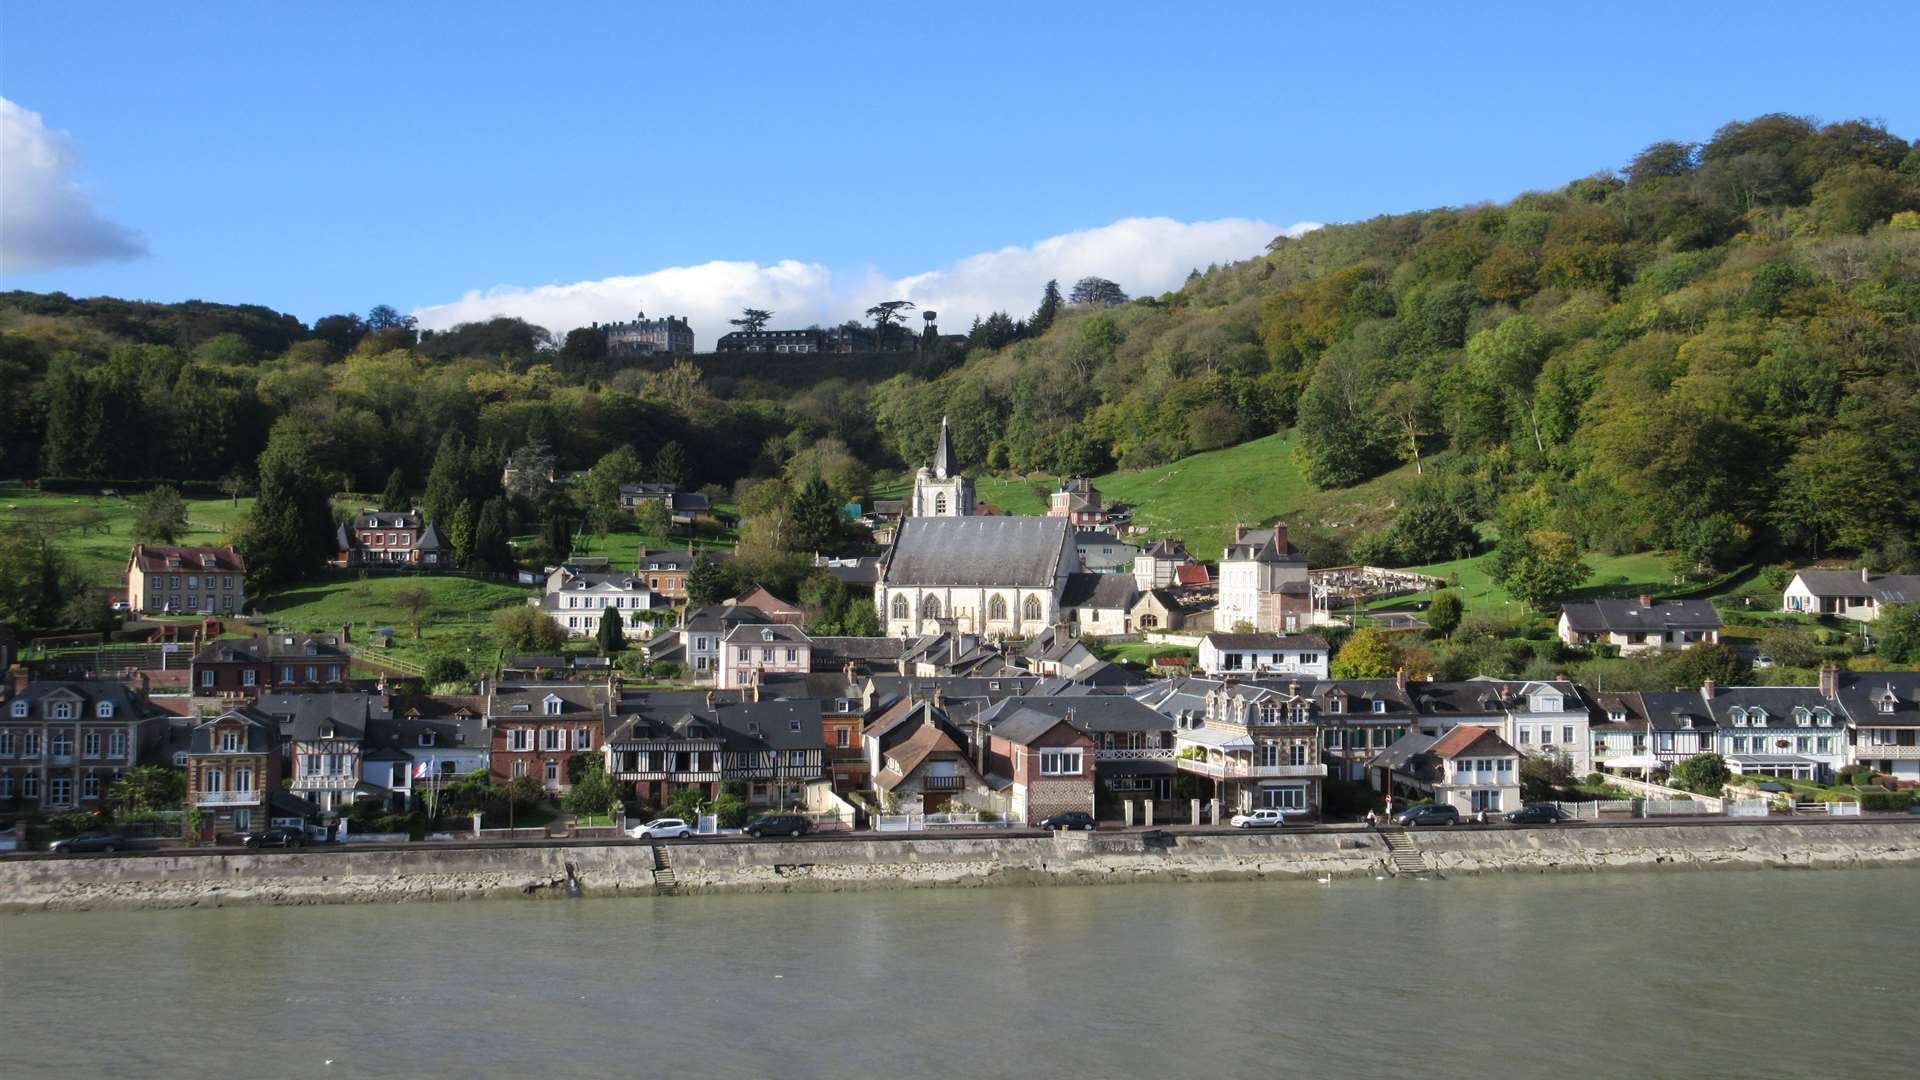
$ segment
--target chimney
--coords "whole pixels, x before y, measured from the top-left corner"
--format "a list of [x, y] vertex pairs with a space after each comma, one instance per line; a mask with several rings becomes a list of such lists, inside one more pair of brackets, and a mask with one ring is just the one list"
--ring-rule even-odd
[[1839, 664], [1830, 662], [1822, 665], [1819, 671], [1819, 690], [1822, 696], [1828, 700], [1837, 700], [1838, 686]]
[[710, 690], [706, 693], [705, 698], [706, 711], [710, 713], [715, 712], [714, 699], [714, 692]]
[[977, 715], [973, 722], [975, 762], [976, 772], [983, 777], [986, 773], [985, 764], [987, 741], [985, 726]]
[[1288, 693], [1290, 697], [1298, 697], [1300, 692], [1300, 684], [1296, 681], [1290, 681], [1288, 684]]
[[1288, 527], [1283, 523], [1276, 523], [1273, 532], [1273, 547], [1279, 552], [1283, 554], [1289, 550], [1288, 537]]
[[1861, 568], [1861, 578], [1862, 584], [1867, 584], [1870, 580], [1869, 569], [1864, 563]]
[[1401, 691], [1405, 691], [1408, 684], [1408, 674], [1407, 669], [1404, 665], [1397, 668], [1395, 675], [1395, 684], [1397, 689]]
[[1653, 598], [1649, 595], [1642, 595], [1638, 597], [1638, 605], [1643, 608], [1651, 608], [1653, 605]]
[[1242, 523], [1236, 523], [1234, 531], [1234, 542], [1239, 543], [1244, 540], [1247, 532], [1247, 527]]
[[1701, 688], [1701, 694], [1704, 699], [1710, 700], [1714, 698], [1716, 693], [1716, 682], [1713, 678], [1708, 678], [1703, 681]]
[[942, 687], [936, 686], [933, 692], [932, 699], [932, 703], [935, 708], [944, 709], [944, 691]]

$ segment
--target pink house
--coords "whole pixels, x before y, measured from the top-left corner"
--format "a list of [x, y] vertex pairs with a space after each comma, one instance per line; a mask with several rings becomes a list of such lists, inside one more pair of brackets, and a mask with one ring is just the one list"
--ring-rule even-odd
[[759, 677], [771, 674], [804, 674], [811, 671], [811, 640], [798, 626], [775, 624], [737, 624], [721, 640], [716, 685], [723, 689], [745, 688], [757, 682]]

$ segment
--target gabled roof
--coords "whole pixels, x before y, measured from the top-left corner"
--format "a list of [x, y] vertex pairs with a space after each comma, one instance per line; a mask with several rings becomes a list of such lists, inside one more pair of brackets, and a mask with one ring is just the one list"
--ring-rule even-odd
[[884, 559], [881, 581], [892, 587], [1021, 587], [1051, 589], [1070, 548], [1071, 523], [1065, 518], [1037, 517], [973, 517], [903, 518], [895, 542]]
[[223, 720], [229, 725], [236, 719], [244, 724], [245, 736], [244, 753], [267, 753], [278, 743], [278, 728], [271, 718], [251, 708], [244, 707], [199, 720], [192, 729], [188, 752], [195, 754], [219, 753], [213, 742], [213, 733]]
[[574, 720], [589, 719], [603, 715], [608, 703], [608, 688], [602, 684], [541, 682], [537, 683], [503, 683], [494, 688], [487, 699], [487, 714], [496, 722], [539, 719], [550, 715], [545, 712], [545, 703], [549, 697], [558, 698], [562, 704], [557, 719]]
[[1652, 632], [1668, 630], [1717, 630], [1723, 622], [1711, 602], [1704, 600], [1653, 600], [1644, 606], [1638, 599], [1599, 599], [1562, 604], [1562, 612], [1570, 627], [1577, 632]]
[[1009, 723], [1034, 727], [1043, 732], [1063, 719], [1085, 733], [1165, 731], [1173, 727], [1171, 719], [1137, 699], [1124, 695], [1080, 694], [1072, 696], [1039, 697], [1027, 696], [1002, 701], [981, 717], [999, 735], [1002, 724]]
[[1164, 538], [1151, 541], [1140, 550], [1142, 556], [1158, 559], [1185, 560], [1190, 558], [1182, 540], [1178, 538]]
[[137, 544], [133, 547], [129, 567], [137, 566], [145, 573], [212, 573], [244, 575], [247, 571], [245, 561], [232, 547], [180, 547]]
[[1469, 724], [1462, 724], [1453, 728], [1437, 739], [1428, 750], [1439, 759], [1450, 759], [1470, 753], [1481, 756], [1518, 756], [1519, 752], [1502, 738], [1494, 727]]
[[1867, 575], [1854, 571], [1834, 571], [1802, 570], [1795, 577], [1809, 593], [1817, 597], [1869, 596], [1883, 604], [1920, 602], [1920, 575]]
[[964, 749], [948, 732], [944, 724], [930, 719], [921, 723], [903, 740], [886, 751], [887, 764], [874, 779], [882, 789], [891, 790], [905, 780], [928, 759], [940, 755], [951, 756], [964, 763], [968, 772], [974, 772], [972, 764], [966, 757]]
[[1239, 538], [1224, 546], [1221, 562], [1235, 562], [1252, 561], [1264, 563], [1297, 563], [1304, 566], [1307, 561], [1304, 553], [1293, 547], [1279, 528], [1247, 529]]
[[[1839, 702], [1853, 725], [1871, 727], [1920, 727], [1920, 672], [1840, 672], [1838, 691]], [[1863, 743], [1858, 751], [1860, 758], [1872, 758], [1872, 747]], [[1882, 711], [1883, 703], [1892, 711]]]
[[363, 692], [337, 692], [310, 694], [283, 693], [262, 695], [256, 702], [257, 710], [276, 719], [281, 733], [295, 740], [306, 741], [318, 739], [321, 731], [331, 729], [333, 739], [356, 741], [366, 738], [373, 724], [392, 719], [392, 711], [382, 695]]
[[353, 524], [356, 529], [378, 530], [389, 529], [398, 529], [419, 530], [423, 524], [423, 516], [417, 511], [394, 512], [390, 511], [369, 511], [355, 516]]
[[810, 644], [810, 639], [799, 627], [782, 623], [737, 624], [728, 631], [722, 641], [730, 643], [767, 643], [780, 642], [792, 644]]
[[1137, 599], [1138, 588], [1131, 574], [1070, 573], [1067, 577], [1060, 603], [1061, 607], [1100, 610], [1130, 610]]

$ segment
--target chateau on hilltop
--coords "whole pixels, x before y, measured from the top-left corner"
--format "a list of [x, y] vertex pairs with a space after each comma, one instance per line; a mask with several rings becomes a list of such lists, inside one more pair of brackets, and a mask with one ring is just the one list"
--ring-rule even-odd
[[605, 324], [598, 327], [607, 334], [607, 347], [609, 355], [689, 354], [694, 351], [694, 334], [687, 319], [670, 315], [655, 319], [648, 319], [639, 311], [633, 321]]

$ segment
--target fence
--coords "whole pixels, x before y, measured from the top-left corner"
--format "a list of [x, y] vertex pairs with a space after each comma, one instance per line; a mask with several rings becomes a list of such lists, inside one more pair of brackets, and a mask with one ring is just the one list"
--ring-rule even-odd
[[1858, 801], [1850, 802], [1828, 801], [1797, 801], [1789, 804], [1790, 811], [1797, 815], [1840, 816], [1857, 816], [1862, 812]]
[[1650, 799], [1640, 800], [1641, 817], [1699, 815], [1720, 813], [1719, 800], [1711, 800], [1715, 805], [1709, 808], [1705, 799], [1691, 797], [1672, 799]]
[[1550, 804], [1555, 806], [1575, 820], [1597, 820], [1600, 813], [1600, 803], [1596, 801], [1584, 802], [1557, 802]]
[[1701, 795], [1620, 775], [1610, 775], [1607, 782], [1646, 800], [1655, 802], [1690, 801], [1700, 804], [1704, 809], [1696, 808], [1684, 812], [1718, 814], [1723, 812], [1723, 801], [1716, 797]]
[[1725, 800], [1725, 811], [1728, 816], [1741, 817], [1766, 817], [1769, 812], [1769, 801], [1763, 798], [1761, 799], [1731, 799]]
[[1017, 821], [1009, 820], [1007, 815], [993, 814], [993, 820], [982, 820], [977, 812], [951, 813], [877, 815], [873, 818], [874, 830], [882, 832], [924, 831], [931, 828], [1010, 828], [1020, 825]]

